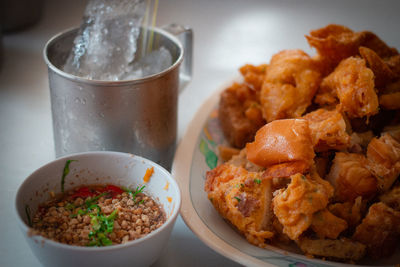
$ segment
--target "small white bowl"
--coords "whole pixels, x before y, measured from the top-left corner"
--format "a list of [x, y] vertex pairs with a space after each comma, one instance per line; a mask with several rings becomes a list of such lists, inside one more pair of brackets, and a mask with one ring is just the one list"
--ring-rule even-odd
[[[162, 250], [166, 246], [180, 209], [181, 197], [179, 187], [168, 171], [151, 161], [132, 154], [116, 152], [86, 152], [65, 156], [49, 163], [32, 173], [21, 185], [16, 196], [16, 209], [19, 226], [34, 254], [44, 266], [68, 267], [73, 266], [94, 266], [98, 267], [105, 266], [147, 266], [155, 262], [160, 255]], [[142, 238], [122, 244], [103, 247], [87, 247], [75, 246], [59, 243], [37, 235], [32, 235], [32, 231], [29, 226], [28, 219], [27, 207], [32, 218], [40, 204], [50, 199], [50, 192], [61, 193], [61, 180], [64, 168], [67, 160], [75, 160], [69, 165], [70, 172], [65, 178], [65, 190], [82, 185], [99, 184], [111, 184], [133, 188], [141, 184], [145, 185], [144, 193], [148, 194], [164, 208], [167, 218], [166, 222], [159, 228]], [[154, 166], [154, 172], [149, 181], [144, 183], [143, 178], [147, 169]]]

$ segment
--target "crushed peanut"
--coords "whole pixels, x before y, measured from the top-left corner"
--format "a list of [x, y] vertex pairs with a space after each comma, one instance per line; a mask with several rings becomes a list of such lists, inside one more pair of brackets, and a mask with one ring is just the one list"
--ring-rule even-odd
[[139, 192], [125, 191], [112, 185], [112, 187], [120, 190], [109, 192], [103, 190], [108, 186], [91, 186], [85, 188], [85, 192], [93, 192], [88, 196], [79, 196], [83, 187], [71, 190], [64, 193], [61, 198], [53, 199], [40, 206], [32, 221], [32, 226], [37, 233], [42, 236], [65, 244], [81, 246], [101, 246], [125, 243], [140, 238], [157, 229], [166, 221], [166, 215], [163, 209], [152, 198], [140, 191]]

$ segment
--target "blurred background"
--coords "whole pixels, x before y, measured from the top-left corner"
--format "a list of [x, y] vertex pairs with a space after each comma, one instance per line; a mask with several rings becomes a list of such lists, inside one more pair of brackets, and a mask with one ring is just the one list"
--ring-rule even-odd
[[[245, 1], [237, 0], [164, 0], [159, 2], [156, 25], [160, 26], [171, 23], [177, 23], [191, 27], [194, 32], [194, 55], [193, 78], [190, 84], [180, 95], [178, 113], [178, 142], [182, 138], [187, 126], [202, 103], [216, 90], [220, 89], [222, 85], [238, 75], [238, 68], [247, 63], [256, 64], [267, 63], [273, 54], [284, 49], [300, 48], [311, 54], [316, 53], [308, 45], [304, 37], [310, 30], [320, 28], [330, 23], [343, 24], [356, 31], [369, 30], [374, 32], [389, 45], [400, 49], [400, 35], [398, 30], [400, 26], [400, 1], [363, 1], [341, 0], [337, 1], [303, 0], [290, 1], [286, 0]], [[0, 266], [39, 266], [39, 262], [33, 256], [16, 226], [13, 208], [16, 189], [29, 174], [37, 168], [54, 159], [53, 138], [47, 70], [42, 54], [45, 43], [55, 34], [80, 24], [86, 1], [78, 0], [63, 1], [59, 0], [1, 0], [0, 61], [0, 224], [3, 228], [0, 234]], [[201, 242], [179, 218], [170, 241], [170, 245], [154, 266], [235, 266], [235, 263], [213, 251]]]

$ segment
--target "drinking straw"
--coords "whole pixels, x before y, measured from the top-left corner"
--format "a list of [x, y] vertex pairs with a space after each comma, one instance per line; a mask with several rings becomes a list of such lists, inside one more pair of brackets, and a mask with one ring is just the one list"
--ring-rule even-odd
[[150, 36], [148, 44], [147, 51], [149, 54], [152, 50], [152, 48], [154, 33], [153, 28], [155, 27], [157, 14], [158, 8], [158, 0], [155, 0], [155, 2], [153, 6], [152, 21], [151, 26], [152, 24], [152, 30], [151, 28]]

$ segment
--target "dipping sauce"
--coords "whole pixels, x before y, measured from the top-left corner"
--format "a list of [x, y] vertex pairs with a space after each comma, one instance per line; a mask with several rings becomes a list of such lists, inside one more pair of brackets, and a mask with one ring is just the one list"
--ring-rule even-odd
[[55, 241], [66, 244], [80, 246], [106, 246], [125, 243], [142, 237], [159, 228], [166, 220], [166, 214], [162, 207], [153, 199], [149, 196], [142, 192], [145, 186], [139, 186], [134, 190], [120, 187], [113, 185], [91, 185], [80, 187], [64, 192], [61, 197], [53, 199], [39, 206], [38, 210], [32, 219], [32, 226], [35, 233]]

